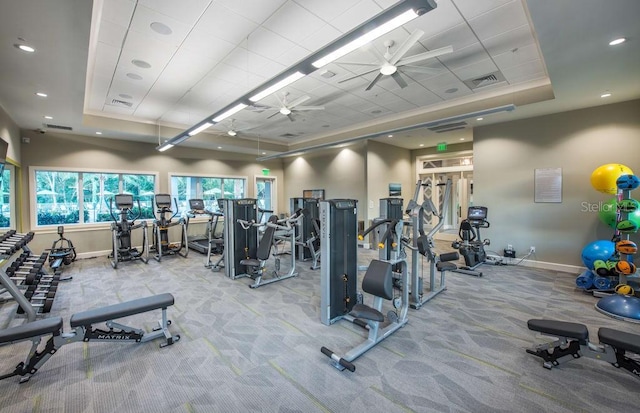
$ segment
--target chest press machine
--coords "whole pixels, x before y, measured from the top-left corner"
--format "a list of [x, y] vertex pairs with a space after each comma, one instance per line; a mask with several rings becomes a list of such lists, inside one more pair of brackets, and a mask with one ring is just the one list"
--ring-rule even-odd
[[[156, 295], [73, 314], [70, 319], [71, 332], [63, 332], [63, 319], [59, 317], [53, 317], [42, 319], [0, 331], [0, 345], [6, 345], [26, 341], [32, 341], [32, 346], [24, 361], [19, 363], [12, 372], [0, 376], [0, 380], [15, 376], [21, 376], [20, 383], [26, 382], [64, 345], [78, 342], [101, 341], [133, 342], [142, 343], [160, 338], [165, 340], [159, 347], [170, 346], [180, 339], [180, 335], [171, 335], [168, 326], [172, 323], [167, 318], [166, 309], [174, 304], [174, 296], [169, 293]], [[130, 327], [119, 323], [114, 320], [158, 309], [162, 309], [162, 317], [158, 322], [159, 326], [148, 334], [142, 329]], [[96, 328], [94, 324], [105, 322], [107, 330]], [[39, 350], [42, 339], [50, 335], [43, 349]]]

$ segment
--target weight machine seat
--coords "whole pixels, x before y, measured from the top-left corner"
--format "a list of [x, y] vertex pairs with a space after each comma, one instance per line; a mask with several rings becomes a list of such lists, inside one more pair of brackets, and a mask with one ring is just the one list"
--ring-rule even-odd
[[572, 338], [583, 341], [587, 341], [589, 337], [589, 333], [587, 327], [582, 324], [555, 320], [531, 319], [527, 323], [529, 329], [531, 330], [540, 332], [551, 336]]
[[90, 310], [79, 313], [73, 314], [70, 319], [70, 327], [76, 327], [85, 326], [100, 322], [108, 321], [157, 309], [161, 308], [164, 309], [174, 304], [174, 298], [172, 294], [167, 293], [157, 295], [133, 300]]
[[61, 333], [63, 325], [63, 321], [61, 317], [51, 317], [27, 323], [19, 326], [13, 327], [0, 331], [0, 344], [10, 343], [41, 336], [48, 334], [57, 335]]
[[438, 271], [442, 272], [443, 271], [452, 271], [457, 269], [457, 265], [451, 262], [443, 262], [441, 261], [436, 263], [436, 267]]
[[612, 329], [611, 328], [601, 327], [598, 332], [599, 342], [610, 345], [615, 348], [631, 352], [636, 354], [640, 354], [640, 335], [635, 334]]
[[[388, 262], [377, 260], [373, 260], [369, 265], [362, 281], [362, 291], [390, 301], [393, 297], [393, 278], [392, 265]], [[384, 315], [379, 311], [371, 307], [364, 304], [355, 304], [350, 313], [352, 317], [380, 322], [384, 321]]]
[[384, 321], [384, 315], [379, 311], [364, 304], [355, 304], [349, 314], [355, 318], [381, 322]]
[[[240, 260], [240, 265], [243, 265], [253, 267], [258, 267], [265, 261], [269, 258], [273, 242], [273, 240], [276, 228], [271, 226], [267, 226], [258, 246], [256, 253], [256, 258], [248, 258]], [[268, 223], [277, 223], [277, 216], [273, 215], [268, 219]]]

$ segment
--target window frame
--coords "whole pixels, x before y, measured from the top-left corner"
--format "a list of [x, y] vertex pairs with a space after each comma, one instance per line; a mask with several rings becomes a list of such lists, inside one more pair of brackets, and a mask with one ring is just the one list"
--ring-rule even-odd
[[[84, 207], [83, 188], [84, 183], [82, 174], [86, 173], [103, 174], [118, 174], [118, 192], [122, 191], [123, 182], [122, 175], [150, 175], [154, 177], [154, 193], [158, 193], [160, 172], [156, 171], [142, 171], [132, 170], [80, 168], [76, 168], [72, 167], [66, 168], [42, 166], [29, 166], [29, 211], [31, 223], [31, 227], [36, 230], [48, 230], [52, 228], [57, 228], [58, 224], [52, 224], [42, 225], [38, 224], [37, 210], [36, 181], [36, 172], [43, 172], [78, 173], [77, 185], [79, 218], [83, 218]], [[101, 221], [88, 223], [84, 222], [65, 224], [63, 225], [75, 228], [91, 228], [95, 229], [110, 228], [112, 221]], [[152, 218], [139, 218], [142, 220], [152, 221]]]
[[9, 162], [5, 162], [3, 169], [3, 174], [5, 170], [9, 171], [9, 181], [10, 187], [8, 192], [9, 200], [8, 204], [10, 209], [9, 214], [10, 226], [6, 227], [0, 227], [0, 231], [5, 231], [17, 228], [17, 219], [18, 221], [17, 206], [16, 190], [17, 182], [17, 173], [16, 166]]

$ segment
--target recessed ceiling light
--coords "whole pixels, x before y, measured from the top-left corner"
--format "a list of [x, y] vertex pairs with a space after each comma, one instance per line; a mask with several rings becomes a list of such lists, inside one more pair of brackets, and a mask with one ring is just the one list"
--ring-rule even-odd
[[600, 97], [602, 98], [606, 98], [611, 96], [611, 94], [612, 93], [606, 92], [602, 94], [601, 95]]
[[481, 121], [485, 118], [481, 117], [476, 118], [477, 121]]
[[45, 119], [50, 120], [54, 119], [52, 118], [54, 117], [47, 115], [46, 115], [42, 117]]
[[126, 76], [134, 80], [142, 80], [142, 76], [139, 75], [135, 73], [127, 73]]
[[32, 47], [25, 44], [15, 44], [14, 46], [20, 50], [21, 50], [25, 52], [31, 53], [35, 52], [35, 49]]
[[392, 138], [393, 136], [394, 135], [390, 134], [386, 136], [389, 138]]
[[260, 154], [265, 155], [266, 155], [266, 152], [263, 152]]
[[146, 69], [151, 68], [151, 64], [145, 61], [137, 59], [133, 59], [132, 62], [135, 66]]
[[45, 94], [47, 93], [39, 92], [34, 93], [39, 97], [41, 97], [45, 98], [49, 95]]
[[157, 33], [163, 35], [168, 35], [172, 34], [172, 29], [168, 26], [163, 23], [159, 22], [154, 22], [150, 24], [150, 28]]
[[464, 141], [466, 139], [464, 138], [460, 138], [460, 141]]
[[627, 39], [623, 37], [612, 40], [612, 41], [609, 42], [609, 45], [614, 46], [614, 45], [618, 45], [624, 43]]
[[449, 94], [457, 92], [460, 89], [453, 87], [455, 88], [452, 88], [445, 90], [446, 91], [444, 92]]
[[424, 147], [424, 144], [421, 144], [418, 146], [423, 147]]
[[233, 130], [230, 130], [227, 132], [229, 136], [236, 136], [237, 134], [237, 132]]
[[222, 149], [222, 146], [218, 146], [217, 149]]
[[102, 132], [98, 131], [96, 131], [95, 134], [100, 135], [102, 135]]

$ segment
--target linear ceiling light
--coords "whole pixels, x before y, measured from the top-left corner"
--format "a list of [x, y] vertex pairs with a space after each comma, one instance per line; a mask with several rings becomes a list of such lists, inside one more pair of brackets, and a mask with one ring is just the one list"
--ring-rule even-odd
[[256, 102], [273, 93], [283, 88], [305, 76], [305, 74], [299, 71], [297, 71], [276, 83], [253, 96], [248, 99], [253, 102]]
[[230, 109], [226, 111], [212, 119], [213, 122], [219, 122], [247, 107], [248, 105], [243, 103], [239, 103]]
[[157, 151], [163, 152], [175, 146], [172, 144], [166, 143], [162, 145], [161, 145], [155, 149], [159, 150]]
[[316, 68], [320, 68], [333, 61], [361, 47], [375, 39], [408, 22], [419, 16], [413, 9], [409, 9], [398, 16], [355, 39], [338, 49], [331, 52], [311, 64]]
[[213, 123], [207, 122], [206, 122], [195, 129], [189, 132], [188, 131], [188, 136], [193, 136], [205, 130], [211, 126], [213, 126]]

